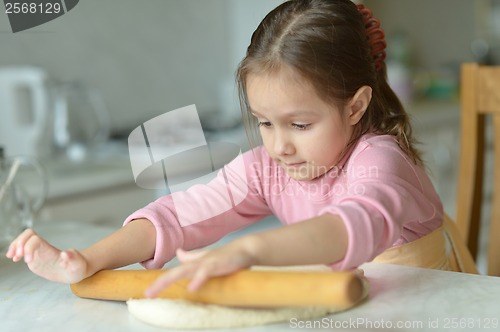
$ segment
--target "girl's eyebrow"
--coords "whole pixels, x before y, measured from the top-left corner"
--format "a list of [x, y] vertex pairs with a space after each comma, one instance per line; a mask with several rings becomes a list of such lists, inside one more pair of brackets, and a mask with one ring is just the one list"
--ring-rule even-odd
[[250, 108], [249, 107], [249, 112], [253, 115], [258, 116], [262, 115], [261, 114]]
[[[314, 111], [298, 110], [299, 111], [294, 111], [287, 113], [283, 114], [283, 117], [286, 118], [304, 116], [314, 116], [318, 115], [318, 113]], [[252, 109], [249, 109], [250, 113], [256, 116], [264, 117], [262, 114]]]

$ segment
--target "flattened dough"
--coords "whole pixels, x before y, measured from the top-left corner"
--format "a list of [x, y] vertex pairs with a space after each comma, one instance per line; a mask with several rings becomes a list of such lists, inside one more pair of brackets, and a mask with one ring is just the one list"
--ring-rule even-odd
[[[237, 308], [218, 305], [196, 303], [183, 300], [157, 299], [132, 299], [127, 301], [127, 306], [130, 313], [138, 319], [146, 323], [159, 327], [177, 329], [195, 329], [228, 328], [244, 327], [271, 324], [288, 321], [293, 318], [300, 320], [308, 320], [320, 318], [333, 313], [338, 312], [338, 309], [325, 307], [288, 307], [268, 309], [259, 309]], [[367, 293], [367, 287], [365, 287], [365, 297]], [[303, 268], [293, 268], [296, 270]]]
[[299, 320], [307, 320], [322, 317], [328, 314], [335, 312], [335, 309], [320, 307], [305, 307], [266, 309], [252, 309], [236, 308], [207, 304], [202, 304], [181, 300], [157, 299], [127, 300], [128, 310], [133, 316], [146, 323], [160, 327], [178, 329], [198, 329], [221, 328], [231, 328], [252, 326], [269, 324], [287, 321], [292, 318]]

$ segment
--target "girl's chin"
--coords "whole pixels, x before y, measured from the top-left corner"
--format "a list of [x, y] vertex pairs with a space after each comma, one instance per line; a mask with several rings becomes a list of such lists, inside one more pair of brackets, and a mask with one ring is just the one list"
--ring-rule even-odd
[[324, 174], [325, 173], [320, 173], [314, 170], [308, 169], [302, 169], [302, 171], [301, 171], [294, 169], [289, 169], [285, 167], [285, 169], [288, 175], [292, 178], [299, 181], [303, 181], [312, 180]]

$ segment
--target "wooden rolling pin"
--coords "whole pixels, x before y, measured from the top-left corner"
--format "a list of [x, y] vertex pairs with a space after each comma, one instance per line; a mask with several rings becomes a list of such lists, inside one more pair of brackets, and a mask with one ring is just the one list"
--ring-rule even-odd
[[[189, 280], [185, 279], [175, 283], [160, 293], [159, 298], [182, 299], [198, 302], [241, 307], [271, 307], [294, 306], [327, 306], [345, 310], [357, 303], [363, 296], [363, 283], [360, 277], [351, 272], [265, 271], [242, 270], [230, 275], [211, 278], [197, 292], [188, 292], [187, 287]], [[144, 298], [144, 290], [167, 270], [104, 270], [71, 286], [73, 293], [78, 296], [84, 298], [124, 301], [133, 298], [137, 299]]]

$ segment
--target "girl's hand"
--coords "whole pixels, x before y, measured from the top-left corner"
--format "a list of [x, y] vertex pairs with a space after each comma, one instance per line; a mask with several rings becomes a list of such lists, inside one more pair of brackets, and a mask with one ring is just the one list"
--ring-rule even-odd
[[88, 276], [87, 271], [87, 262], [84, 256], [79, 252], [75, 250], [71, 250], [61, 251], [50, 244], [31, 229], [27, 229], [21, 234], [11, 243], [5, 257], [17, 262], [24, 258], [25, 262], [33, 273], [52, 281], [67, 283], [72, 283], [77, 282]]
[[233, 242], [223, 247], [210, 250], [187, 252], [179, 248], [176, 253], [181, 265], [170, 270], [157, 279], [145, 292], [146, 297], [152, 298], [157, 296], [161, 291], [177, 281], [186, 278], [192, 279], [188, 286], [188, 291], [196, 291], [211, 277], [226, 275], [251, 266], [256, 264], [256, 259], [246, 244], [244, 238]]

